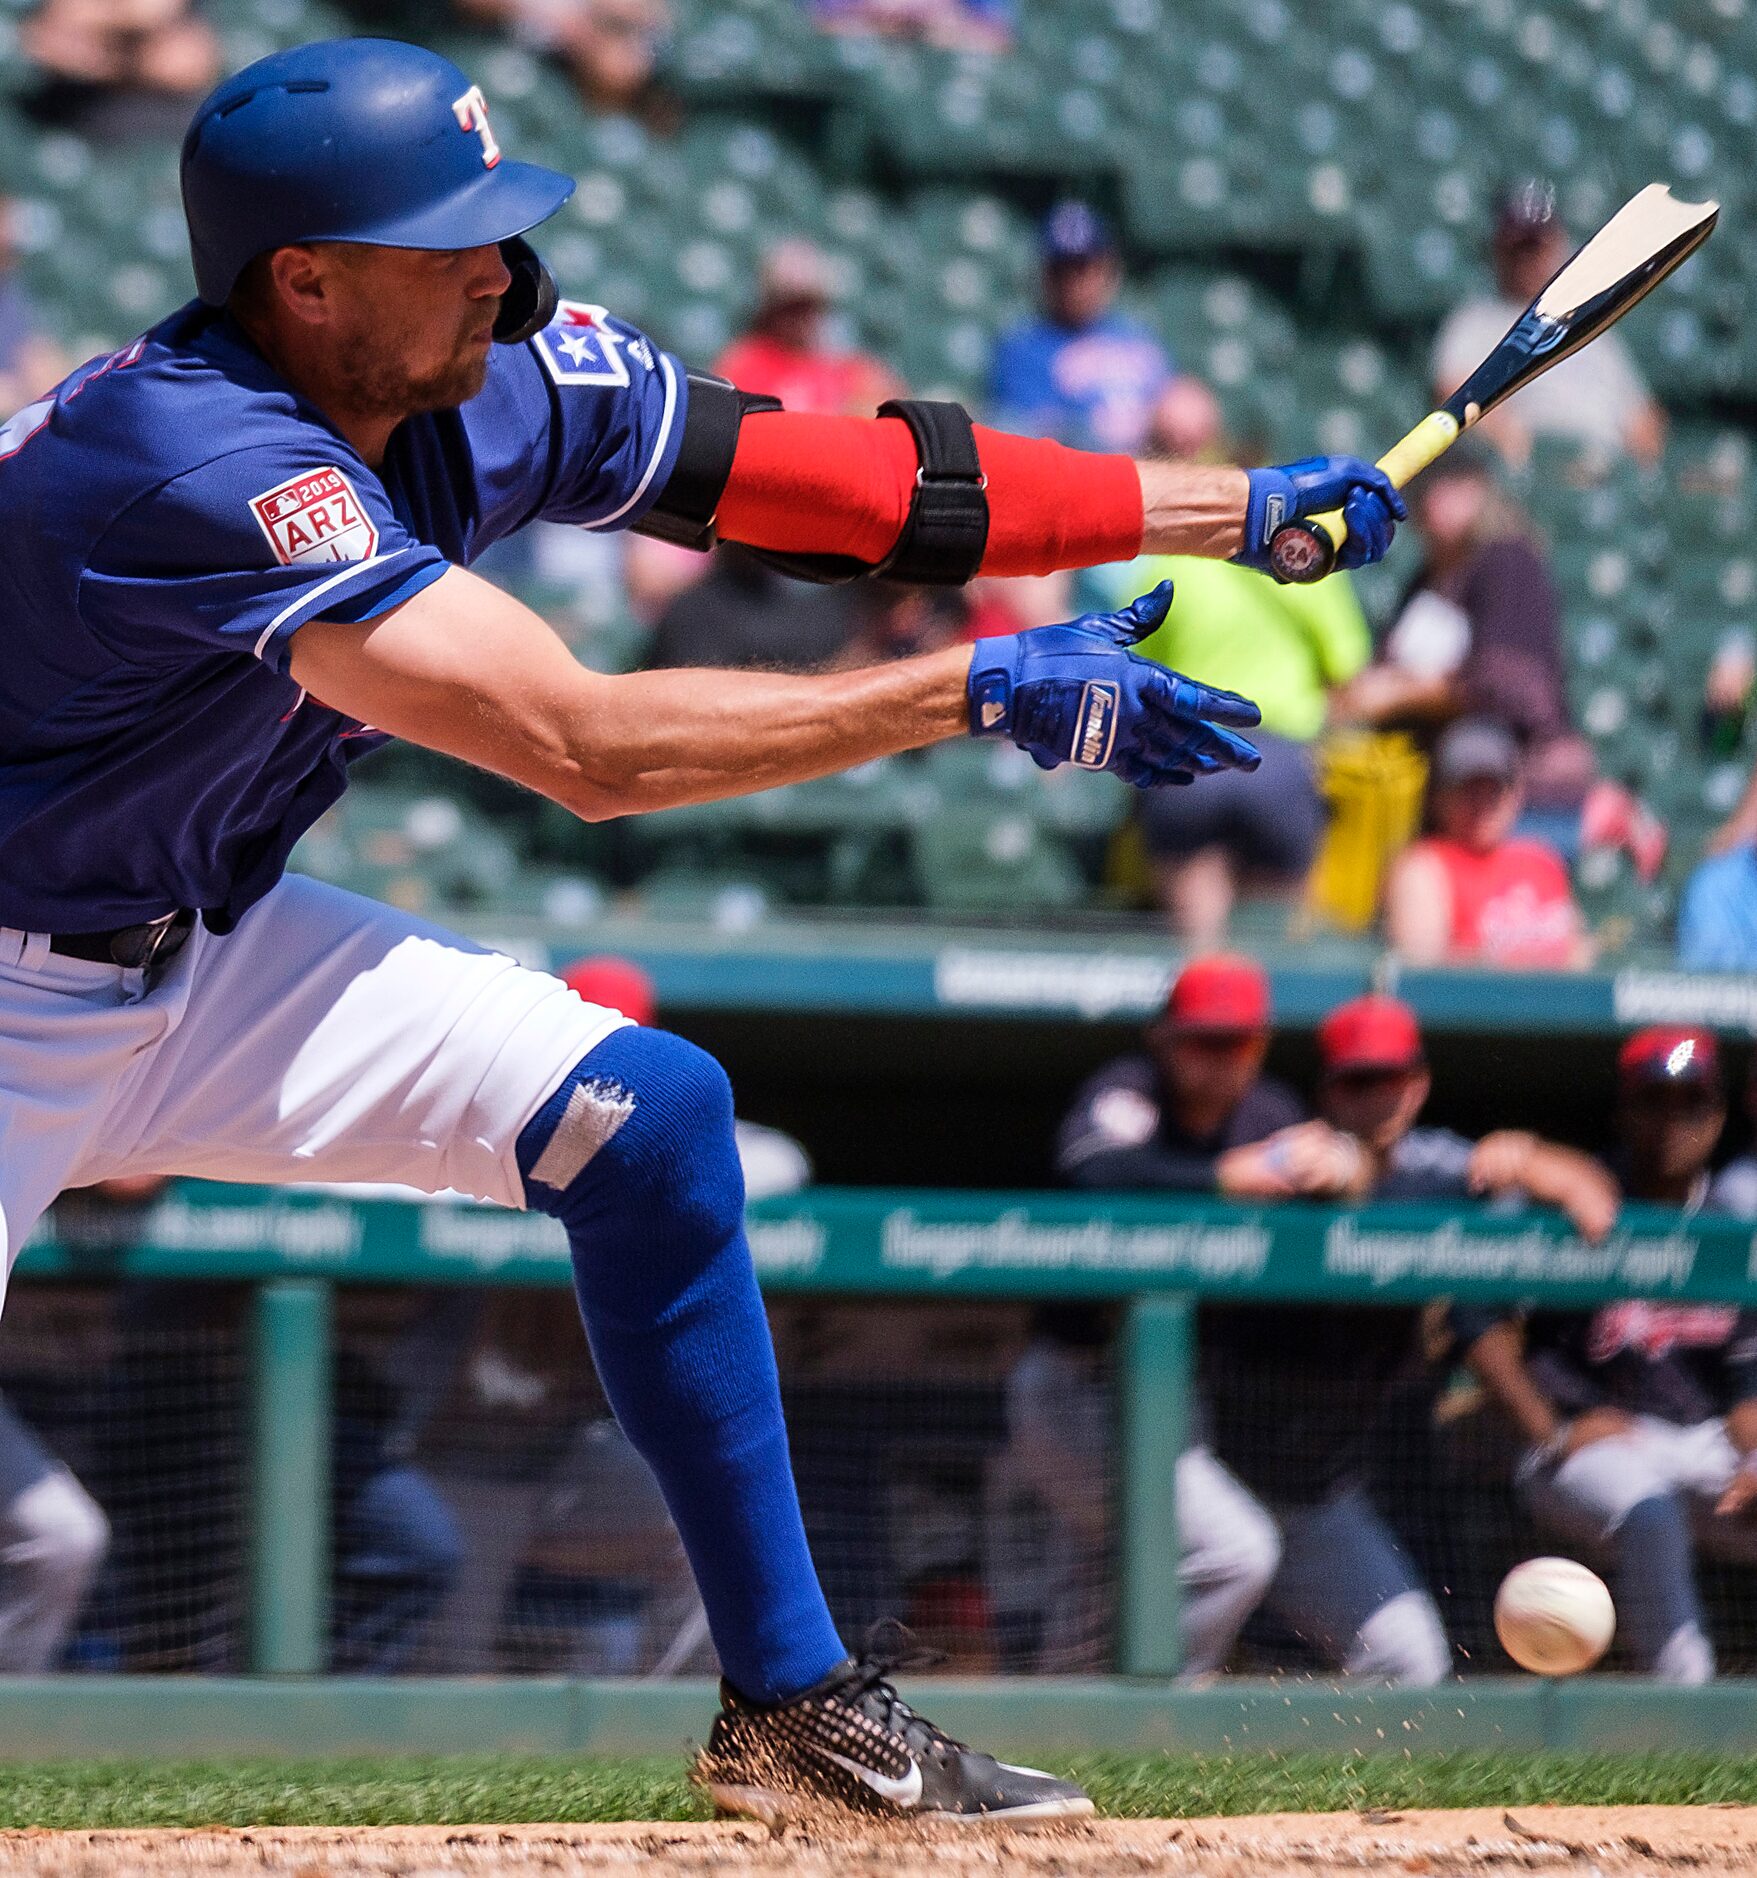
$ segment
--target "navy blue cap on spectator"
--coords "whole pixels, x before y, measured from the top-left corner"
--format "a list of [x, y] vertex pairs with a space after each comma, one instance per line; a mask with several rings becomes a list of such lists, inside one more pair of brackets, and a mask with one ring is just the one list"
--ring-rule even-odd
[[1618, 1060], [1619, 1078], [1625, 1087], [1656, 1086], [1702, 1086], [1717, 1090], [1720, 1086], [1720, 1060], [1715, 1036], [1706, 1030], [1657, 1026], [1637, 1032], [1622, 1045]]
[[1115, 241], [1108, 223], [1096, 210], [1079, 200], [1066, 200], [1056, 205], [1045, 218], [1040, 233], [1041, 258], [1047, 263], [1079, 262], [1110, 255], [1115, 252]]

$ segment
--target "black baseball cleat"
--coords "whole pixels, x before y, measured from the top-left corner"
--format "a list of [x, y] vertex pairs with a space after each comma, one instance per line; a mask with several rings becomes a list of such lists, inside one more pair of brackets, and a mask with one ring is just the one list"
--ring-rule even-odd
[[[876, 1626], [860, 1659], [844, 1664], [803, 1694], [773, 1706], [752, 1702], [722, 1682], [722, 1704], [697, 1773], [718, 1811], [776, 1825], [830, 1805], [884, 1818], [1018, 1823], [1089, 1818], [1094, 1805], [1078, 1786], [1040, 1771], [999, 1762], [952, 1739], [909, 1707], [886, 1679], [890, 1672], [925, 1660], [907, 1650], [907, 1633], [895, 1626]], [[878, 1641], [888, 1629], [890, 1649]]]

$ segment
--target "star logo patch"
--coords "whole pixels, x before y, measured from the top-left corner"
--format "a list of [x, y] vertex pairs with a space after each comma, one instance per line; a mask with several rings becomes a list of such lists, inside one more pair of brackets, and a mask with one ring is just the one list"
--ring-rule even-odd
[[625, 387], [631, 382], [628, 366], [621, 349], [623, 340], [610, 328], [605, 308], [564, 300], [559, 303], [554, 319], [532, 342], [555, 384]]

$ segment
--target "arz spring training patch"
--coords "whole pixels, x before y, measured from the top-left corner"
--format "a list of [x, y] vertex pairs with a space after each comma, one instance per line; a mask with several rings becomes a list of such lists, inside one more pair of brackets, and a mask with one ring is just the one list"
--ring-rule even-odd
[[325, 467], [300, 474], [251, 500], [251, 510], [271, 545], [280, 564], [365, 561], [377, 551], [380, 535], [351, 483], [339, 468]]

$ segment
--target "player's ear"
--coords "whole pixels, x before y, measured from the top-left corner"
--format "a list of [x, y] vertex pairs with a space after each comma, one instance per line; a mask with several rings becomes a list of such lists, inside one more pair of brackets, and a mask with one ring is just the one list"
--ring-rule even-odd
[[274, 251], [269, 258], [270, 301], [296, 318], [311, 324], [326, 323], [332, 311], [330, 277], [337, 259], [332, 250], [340, 244], [287, 245]]

